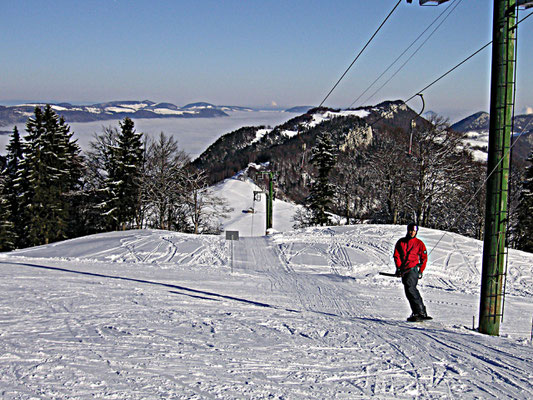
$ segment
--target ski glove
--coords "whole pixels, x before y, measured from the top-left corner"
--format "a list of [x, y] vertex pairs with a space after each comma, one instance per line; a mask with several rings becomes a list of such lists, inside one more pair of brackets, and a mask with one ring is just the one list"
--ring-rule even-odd
[[418, 274], [418, 279], [422, 279], [423, 275], [420, 271]]

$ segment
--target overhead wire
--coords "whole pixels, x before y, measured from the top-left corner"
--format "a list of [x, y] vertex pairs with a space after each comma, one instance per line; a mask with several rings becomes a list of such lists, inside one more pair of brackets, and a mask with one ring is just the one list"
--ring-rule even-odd
[[[455, 70], [475, 56], [481, 52], [486, 48], [491, 45], [493, 41], [489, 41], [489, 42], [473, 53], [462, 61], [440, 76], [432, 82], [422, 89], [418, 91], [408, 99], [403, 101], [392, 110], [388, 112], [383, 116], [379, 118], [368, 126], [372, 126], [371, 127], [395, 111], [400, 106], [407, 103], [432, 86]], [[514, 29], [521, 23], [533, 15], [533, 11], [525, 17], [519, 20], [513, 28]]]
[[532, 15], [533, 15], [533, 12], [531, 12], [531, 13], [527, 15], [527, 16], [522, 19], [518, 21], [516, 25], [520, 24], [522, 22], [528, 18]]
[[399, 0], [375, 32], [349, 66], [332, 88], [322, 101], [318, 107], [321, 107], [329, 97], [339, 84], [358, 59], [366, 49], [384, 25], [400, 4], [402, 0]]
[[[468, 57], [446, 72], [412, 96], [399, 104], [393, 109], [386, 113], [376, 120], [372, 122], [369, 126], [372, 127], [380, 121], [386, 118], [402, 105], [408, 102], [430, 87], [432, 86], [455, 70], [463, 64], [478, 54], [491, 44], [493, 43], [490, 41]], [[462, 215], [470, 204], [483, 188], [488, 180], [508, 153], [506, 153], [504, 157], [502, 157], [492, 171], [487, 176], [476, 192], [474, 193], [457, 218]], [[532, 121], [530, 121], [524, 130], [519, 135], [508, 151], [510, 151], [516, 144], [518, 140], [526, 131]], [[428, 257], [437, 246], [447, 233], [446, 231], [444, 233], [434, 246], [428, 255]], [[516, 24], [518, 25], [523, 19]]]
[[[405, 104], [438, 82], [474, 57], [486, 48], [491, 45], [493, 41], [489, 42], [433, 81], [422, 89], [418, 91], [411, 97], [397, 105], [396, 109]], [[514, 141], [502, 158], [498, 162], [466, 204], [456, 218], [462, 215], [470, 204], [476, 197], [483, 188], [488, 180], [494, 173], [504, 159], [518, 142], [520, 138], [527, 130], [532, 121], [530, 121]], [[400, 0], [394, 7], [350, 65], [342, 75], [320, 104], [319, 107], [323, 105], [364, 51], [402, 1]], [[455, 9], [463, 0], [458, 0], [447, 15], [430, 35], [412, 55], [408, 60], [409, 61], [436, 31]], [[387, 117], [390, 113], [394, 113], [394, 109], [383, 115], [369, 125], [371, 127], [383, 119]], [[434, 246], [427, 256], [430, 255], [447, 233], [445, 232]], [[533, 12], [517, 22], [515, 27], [533, 15]], [[440, 16], [420, 35], [422, 35], [441, 17]], [[419, 39], [418, 37], [399, 58]], [[359, 98], [354, 101], [350, 107], [351, 107]], [[399, 70], [406, 64], [404, 63]], [[400, 71], [398, 70], [393, 77]], [[516, 87], [516, 78], [514, 83]], [[388, 71], [389, 67], [384, 73]], [[391, 77], [386, 83], [390, 81]]]
[[[418, 41], [444, 14], [449, 11], [448, 15], [444, 19], [415, 52], [409, 57], [408, 62], [429, 39], [462, 1], [463, 0], [454, 0], [455, 4], [454, 8], [452, 9], [453, 2], [446, 8], [427, 26], [425, 30], [421, 32], [415, 40], [392, 62], [370, 85], [352, 102], [348, 108], [353, 107], [356, 102], [365, 94], [388, 72]], [[407, 63], [404, 63], [400, 69], [394, 73], [388, 81], [382, 86], [378, 90], [378, 91], [382, 89], [403, 67]], [[375, 92], [371, 97], [365, 101], [367, 101], [373, 97], [377, 92]]]
[[[496, 165], [476, 191], [471, 197], [456, 218], [459, 218], [467, 209], [470, 204], [477, 196], [505, 158], [517, 143], [520, 138], [527, 130], [532, 121], [529, 121], [525, 128], [521, 132], [511, 145], [505, 154], [500, 159]], [[422, 89], [406, 100], [397, 105], [396, 109], [405, 104], [438, 82], [474, 57], [486, 48], [491, 45], [493, 41], [489, 42], [433, 81]], [[376, 31], [339, 79], [320, 104], [319, 107], [321, 107], [342, 80], [376, 35], [399, 5], [401, 1], [400, 0], [391, 11]], [[411, 59], [429, 39], [462, 1], [460, 0], [453, 5], [453, 9], [451, 5], [446, 10], [451, 9], [447, 16], [441, 22], [430, 35], [417, 49], [410, 57], [407, 61]], [[373, 82], [367, 90], [363, 94], [390, 69], [393, 64], [406, 53], [430, 27], [439, 19], [443, 12], [396, 60], [385, 71], [377, 80]], [[371, 127], [395, 111], [395, 108], [368, 125]], [[428, 257], [443, 239], [447, 232], [445, 232], [429, 252]], [[518, 21], [513, 29], [521, 23], [533, 15], [532, 11], [529, 15]], [[396, 72], [385, 84], [386, 84], [405, 66], [406, 62]], [[349, 106], [351, 107], [362, 95]], [[516, 78], [514, 84], [516, 90]], [[513, 116], [514, 114], [514, 104], [513, 106]], [[376, 94], [375, 92], [370, 98]], [[381, 90], [382, 86], [377, 91]]]
[[[402, 105], [407, 103], [416, 97], [420, 93], [422, 93], [429, 88], [441, 80], [452, 72], [471, 59], [481, 52], [493, 43], [492, 39], [486, 44], [466, 58], [462, 61], [440, 76], [422, 89], [416, 92], [411, 97], [406, 100], [401, 102], [396, 108], [400, 107]], [[395, 112], [395, 109], [390, 111], [380, 118], [369, 125], [372, 126], [376, 123], [385, 118], [391, 113]], [[522, 19], [518, 21], [513, 29], [528, 18], [533, 15], [533, 12], [532, 12]]]
[[389, 79], [385, 82], [370, 96], [362, 104], [368, 104], [368, 102], [392, 80], [414, 57], [419, 51], [429, 40], [436, 32], [460, 4], [463, 0], [458, 0], [454, 5], [450, 5], [445, 11], [449, 11], [447, 15], [443, 19], [431, 33], [410, 56], [392, 75]]
[[490, 41], [475, 52], [456, 65], [436, 79], [422, 89], [416, 92], [416, 93], [406, 100], [401, 101], [400, 104], [396, 105], [396, 108], [389, 111], [375, 121], [368, 125], [372, 126], [383, 119], [387, 118], [387, 116], [395, 111], [400, 106], [407, 103], [426, 90], [435, 84], [455, 70], [465, 63], [478, 54], [490, 45], [493, 41]]
[[[433, 81], [422, 89], [418, 91], [413, 95], [406, 100], [402, 100], [395, 108], [389, 111], [382, 116], [368, 125], [371, 127], [374, 126], [376, 123], [386, 118], [397, 109], [402, 105], [407, 103], [441, 80], [452, 72], [471, 59], [481, 52], [493, 43], [492, 39], [486, 44], [466, 58]], [[521, 23], [533, 15], [533, 11], [530, 14], [518, 21], [513, 29]]]
[[[509, 148], [498, 161], [494, 167], [487, 175], [485, 179], [481, 184], [477, 190], [463, 207], [461, 211], [456, 218], [457, 219], [461, 217], [471, 203], [485, 186], [488, 181], [498, 168], [503, 161], [511, 152], [514, 147], [518, 142], [521, 136], [528, 131], [530, 125], [532, 124], [533, 120], [530, 120], [526, 126], [522, 130], [518, 136], [514, 139]], [[516, 84], [517, 68], [515, 68], [514, 73], [513, 107], [512, 118], [512, 127], [511, 131], [514, 132], [515, 101], [514, 101], [516, 94]], [[428, 254], [428, 257], [448, 233], [445, 231], [431, 250]], [[517, 29], [518, 24], [522, 22], [533, 14], [533, 12], [521, 20], [518, 21], [516, 25], [511, 29]], [[517, 45], [515, 48], [515, 59], [516, 61], [517, 49]]]

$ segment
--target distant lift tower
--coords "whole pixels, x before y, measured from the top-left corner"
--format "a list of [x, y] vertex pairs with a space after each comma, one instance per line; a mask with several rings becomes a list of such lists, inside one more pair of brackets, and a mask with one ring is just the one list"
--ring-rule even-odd
[[273, 191], [274, 173], [271, 171], [265, 171], [260, 173], [263, 175], [267, 175], [268, 179], [268, 184], [267, 182], [268, 188], [265, 193], [267, 198], [266, 205], [266, 230], [268, 235], [268, 230], [273, 227], [273, 203], [274, 189]]

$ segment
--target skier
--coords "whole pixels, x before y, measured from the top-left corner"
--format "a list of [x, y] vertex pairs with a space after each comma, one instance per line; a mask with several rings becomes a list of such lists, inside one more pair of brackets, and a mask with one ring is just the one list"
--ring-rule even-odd
[[414, 223], [410, 223], [407, 227], [407, 232], [406, 236], [398, 240], [395, 246], [394, 255], [394, 259], [396, 267], [396, 275], [402, 277], [402, 282], [404, 286], [406, 296], [412, 310], [412, 314], [407, 320], [411, 322], [415, 322], [430, 319], [427, 314], [421, 295], [417, 288], [418, 279], [421, 279], [427, 263], [427, 251], [423, 242], [416, 237], [418, 230], [418, 225]]

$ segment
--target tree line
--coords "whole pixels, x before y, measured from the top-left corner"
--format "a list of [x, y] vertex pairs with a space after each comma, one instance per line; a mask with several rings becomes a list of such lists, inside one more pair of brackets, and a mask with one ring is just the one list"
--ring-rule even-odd
[[[213, 177], [192, 164], [189, 155], [180, 149], [176, 141], [162, 133], [153, 140], [137, 132], [132, 119], [126, 118], [116, 127], [104, 127], [101, 133], [95, 135], [87, 151], [83, 154], [68, 126], [49, 105], [43, 108], [37, 107], [26, 125], [26, 134], [23, 138], [16, 127], [6, 148], [7, 154], [0, 175], [0, 251], [38, 245], [95, 233], [117, 230], [151, 228], [193, 233], [218, 233], [220, 217], [228, 213], [230, 208], [208, 189]], [[289, 141], [290, 147], [277, 146], [271, 149], [266, 159], [277, 174], [285, 196], [299, 196], [307, 206], [296, 215], [295, 226], [300, 227], [338, 223], [331, 216], [340, 216], [346, 224], [366, 222], [400, 224], [414, 221], [425, 227], [447, 230], [482, 239], [484, 222], [486, 164], [475, 161], [463, 144], [463, 134], [451, 130], [443, 118], [435, 117], [426, 123], [418, 123], [407, 136], [401, 128], [380, 129], [369, 143], [352, 147], [340, 146], [335, 139], [339, 132], [354, 126], [350, 119], [338, 118], [314, 133], [314, 143], [299, 143], [312, 133]], [[512, 169], [509, 211], [509, 246], [533, 252], [533, 153], [527, 169]]]
[[95, 134], [88, 151], [83, 154], [69, 127], [48, 104], [45, 108], [36, 107], [26, 124], [26, 135], [22, 137], [16, 126], [7, 145], [5, 163], [0, 174], [0, 251], [39, 245], [95, 233], [117, 230], [151, 228], [193, 233], [216, 233], [220, 231], [219, 217], [229, 211], [229, 207], [209, 190], [206, 173], [192, 166], [189, 155], [180, 149], [176, 141], [162, 133], [155, 140], [135, 131], [134, 121], [126, 117], [117, 127], [107, 127], [99, 134]]
[[[447, 121], [435, 115], [428, 122], [414, 127], [410, 135], [390, 129], [382, 130], [372, 141], [371, 145], [343, 150], [336, 147], [327, 131], [319, 133], [315, 144], [310, 151], [309, 173], [312, 177], [308, 183], [309, 194], [306, 199], [307, 209], [299, 211], [295, 219], [295, 227], [334, 224], [333, 216], [340, 216], [346, 224], [366, 222], [376, 223], [405, 224], [412, 221], [426, 227], [455, 232], [479, 239], [483, 239], [485, 211], [485, 192], [486, 164], [474, 160], [471, 153], [463, 144], [464, 134], [450, 129]], [[509, 210], [509, 246], [533, 252], [533, 152], [528, 160], [530, 164], [525, 170], [516, 168], [512, 171]]]

